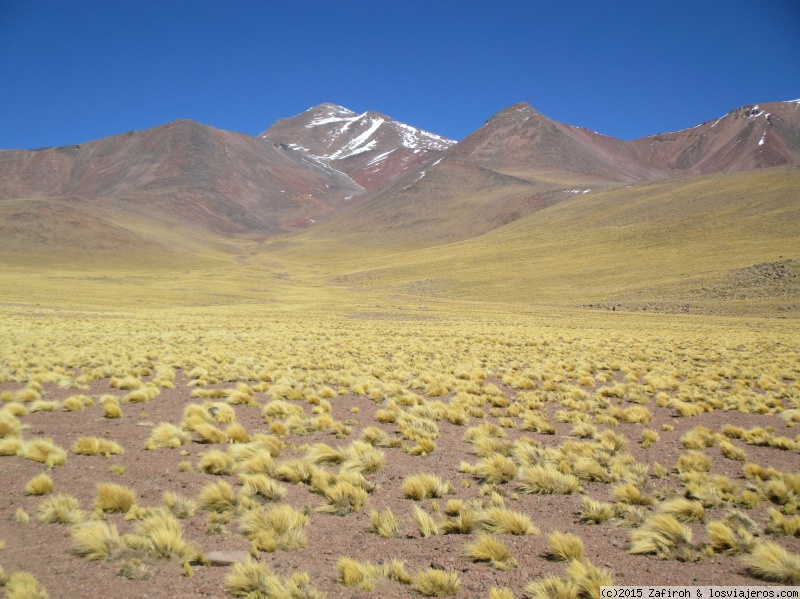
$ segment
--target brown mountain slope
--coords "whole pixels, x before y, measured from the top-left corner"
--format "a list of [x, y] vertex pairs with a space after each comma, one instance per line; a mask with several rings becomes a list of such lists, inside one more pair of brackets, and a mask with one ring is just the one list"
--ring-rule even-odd
[[710, 174], [800, 163], [800, 102], [780, 102], [738, 109], [725, 116], [685, 131], [648, 137], [632, 141], [624, 141], [551, 120], [525, 103], [516, 104], [494, 115], [482, 127], [444, 152], [439, 159], [410, 172], [396, 184], [362, 199], [360, 204], [330, 218], [319, 234], [356, 234], [358, 242], [422, 247], [448, 241], [467, 239], [574, 196], [626, 184], [636, 184], [682, 176]]
[[135, 131], [75, 146], [29, 151], [0, 151], [0, 199], [65, 197], [98, 200], [98, 211], [112, 210], [147, 215], [159, 221], [194, 226], [227, 235], [279, 232], [342, 204], [363, 190], [345, 175], [298, 154], [247, 135], [225, 131], [183, 120], [142, 131]]
[[332, 104], [321, 104], [291, 118], [278, 120], [259, 136], [266, 141], [283, 144], [300, 153], [313, 158], [349, 175], [355, 181], [370, 191], [385, 187], [406, 173], [437, 158], [443, 150], [453, 145], [454, 141], [411, 126], [374, 111], [357, 114], [343, 107]]
[[659, 173], [632, 157], [625, 149], [625, 142], [587, 130], [557, 122], [541, 114], [526, 103], [520, 103], [498, 112], [480, 128], [460, 142], [447, 154], [446, 159], [457, 159], [471, 162], [487, 168], [504, 172], [526, 173], [535, 176], [543, 171], [558, 171], [568, 176], [597, 178], [615, 181], [630, 181], [647, 180], [657, 177]]
[[720, 172], [740, 171], [784, 165], [800, 164], [800, 101], [790, 101], [740, 107], [719, 118], [682, 131], [654, 135], [625, 143], [633, 156], [670, 176], [677, 174], [710, 174]]

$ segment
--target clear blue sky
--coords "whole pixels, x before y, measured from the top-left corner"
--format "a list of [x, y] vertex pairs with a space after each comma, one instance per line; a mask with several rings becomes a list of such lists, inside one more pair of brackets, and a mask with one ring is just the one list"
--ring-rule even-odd
[[356, 111], [377, 110], [405, 122], [459, 140], [496, 112], [523, 100], [551, 118], [625, 139], [685, 128], [719, 116], [743, 104], [800, 98], [800, 0], [580, 0], [490, 0], [320, 1], [296, 0], [211, 2], [202, 0], [0, 0], [0, 148], [30, 148], [78, 143], [131, 130], [148, 128], [183, 117], [217, 127], [256, 135], [278, 118], [292, 116], [319, 102], [335, 102]]

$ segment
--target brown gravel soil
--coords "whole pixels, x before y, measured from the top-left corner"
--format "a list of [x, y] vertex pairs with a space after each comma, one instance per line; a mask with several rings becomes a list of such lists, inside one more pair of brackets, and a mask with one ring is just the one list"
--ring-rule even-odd
[[[384, 448], [385, 467], [366, 477], [377, 486], [363, 509], [345, 516], [325, 515], [314, 511], [324, 500], [305, 486], [283, 483], [289, 490], [283, 501], [298, 509], [310, 506], [307, 547], [292, 551], [260, 552], [257, 557], [281, 577], [307, 571], [314, 586], [332, 597], [420, 597], [412, 587], [380, 580], [373, 591], [345, 587], [337, 581], [337, 561], [344, 556], [378, 563], [399, 557], [410, 574], [433, 565], [459, 573], [462, 598], [486, 598], [492, 586], [509, 587], [516, 597], [525, 597], [524, 585], [545, 576], [564, 576], [565, 565], [545, 558], [550, 531], [572, 532], [584, 541], [586, 559], [611, 571], [616, 585], [731, 585], [764, 584], [749, 575], [739, 556], [704, 556], [699, 549], [707, 539], [703, 523], [693, 523], [693, 560], [680, 562], [627, 553], [630, 530], [614, 519], [600, 525], [580, 524], [578, 517], [584, 495], [611, 502], [614, 483], [584, 482], [583, 492], [570, 495], [518, 495], [516, 480], [498, 486], [508, 508], [528, 514], [541, 532], [525, 536], [501, 535], [519, 566], [504, 572], [466, 558], [464, 546], [478, 535], [449, 534], [422, 538], [413, 520], [415, 504], [438, 519], [434, 510], [453, 498], [468, 500], [480, 497], [481, 485], [474, 477], [458, 470], [462, 461], [474, 463], [479, 459], [463, 438], [466, 427], [498, 419], [488, 416], [459, 426], [440, 420], [435, 452], [423, 457], [403, 452], [400, 448]], [[165, 490], [193, 497], [208, 483], [223, 478], [239, 489], [238, 476], [215, 477], [198, 471], [180, 472], [177, 464], [186, 459], [196, 465], [201, 453], [213, 447], [193, 441], [179, 449], [145, 450], [145, 444], [153, 425], [164, 422], [180, 423], [186, 403], [205, 401], [190, 397], [192, 388], [179, 370], [174, 389], [163, 389], [153, 401], [140, 404], [121, 403], [123, 418], [105, 419], [98, 397], [109, 393], [122, 397], [125, 393], [109, 387], [109, 379], [94, 381], [85, 393], [94, 398], [95, 405], [79, 412], [30, 413], [22, 417], [24, 439], [51, 438], [68, 452], [67, 464], [48, 471], [57, 491], [73, 495], [89, 515], [99, 482], [116, 482], [135, 489], [138, 506], [159, 506]], [[74, 554], [70, 525], [44, 524], [36, 520], [37, 508], [44, 498], [25, 495], [26, 482], [47, 469], [41, 464], [14, 456], [0, 458], [0, 539], [6, 542], [0, 561], [6, 573], [22, 569], [32, 572], [53, 598], [158, 598], [229, 597], [224, 583], [231, 567], [193, 566], [193, 576], [186, 577], [180, 561], [146, 559], [152, 578], [145, 580], [127, 580], [117, 575], [119, 562], [90, 562]], [[776, 434], [796, 437], [779, 417], [718, 410], [690, 418], [677, 418], [671, 409], [657, 407], [652, 400], [648, 406], [655, 419], [647, 424], [622, 424], [610, 428], [628, 438], [628, 450], [639, 462], [663, 464], [670, 472], [662, 481], [650, 471], [644, 490], [651, 494], [680, 495], [683, 487], [673, 466], [683, 452], [680, 437], [698, 424], [718, 432], [726, 423], [741, 427], [773, 426]], [[334, 419], [352, 422], [352, 435], [340, 440], [327, 431], [304, 436], [288, 435], [277, 462], [306, 454], [301, 445], [323, 442], [338, 448], [348, 446], [368, 426], [375, 426], [399, 438], [396, 424], [379, 424], [373, 415], [380, 405], [360, 395], [341, 395], [330, 400]], [[725, 459], [716, 446], [702, 450], [713, 460], [711, 474], [724, 474], [743, 487], [748, 485], [741, 468], [746, 461], [795, 473], [800, 471], [799, 451], [752, 446], [732, 440], [748, 454], [745, 462]], [[201, 510], [182, 522], [185, 537], [206, 552], [221, 550], [250, 550], [250, 543], [239, 533], [235, 519], [218, 534], [206, 533], [207, 513]], [[401, 486], [406, 475], [420, 472], [435, 474], [451, 483], [455, 494], [416, 502], [405, 498]], [[104, 437], [122, 444], [125, 453], [109, 457], [75, 455], [70, 449], [79, 435]], [[552, 416], [558, 407], [549, 404], [544, 407], [557, 431], [551, 436], [510, 428], [504, 429], [510, 442], [526, 436], [546, 446], [558, 446], [568, 439], [574, 424], [556, 422]], [[399, 522], [400, 536], [388, 539], [368, 532], [370, 510], [391, 508]], [[235, 406], [237, 418], [250, 434], [269, 431], [259, 407]], [[60, 401], [77, 392], [45, 383], [42, 398]], [[757, 523], [762, 537], [770, 503], [743, 511]], [[136, 526], [119, 513], [105, 516], [124, 535]], [[645, 450], [639, 443], [643, 427], [659, 431], [660, 440]], [[800, 552], [800, 538], [784, 537], [770, 538], [792, 552]], [[730, 504], [707, 510], [707, 520], [721, 518], [734, 506]], [[14, 522], [19, 507], [31, 515], [27, 525]], [[518, 393], [492, 380], [511, 399]], [[3, 383], [0, 391], [21, 389], [19, 384]], [[108, 470], [113, 464], [126, 468], [122, 476]], [[262, 405], [271, 399], [263, 392], [254, 397]], [[308, 415], [312, 406], [298, 401]], [[232, 388], [230, 383], [207, 387]], [[434, 398], [446, 403], [450, 396]]]

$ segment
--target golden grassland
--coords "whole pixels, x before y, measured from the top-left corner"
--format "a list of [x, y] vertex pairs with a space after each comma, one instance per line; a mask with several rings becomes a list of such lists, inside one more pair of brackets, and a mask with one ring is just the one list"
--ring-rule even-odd
[[[364, 559], [357, 540], [320, 576], [276, 572], [262, 559], [265, 553], [309, 551], [326, 519], [340, 519], [340, 533], [356, 528], [387, 543], [461, 537], [454, 561], [494, 573], [496, 584], [481, 597], [594, 597], [618, 575], [582, 537], [597, 529], [628, 531], [619, 553], [627, 560], [710, 562], [755, 580], [800, 584], [797, 540], [800, 529], [800, 385], [800, 323], [785, 306], [798, 304], [797, 295], [783, 293], [738, 300], [694, 296], [692, 291], [757, 262], [797, 257], [800, 174], [795, 168], [670, 182], [592, 193], [549, 208], [473, 240], [413, 250], [342, 238], [326, 238], [324, 228], [270, 242], [232, 241], [233, 253], [209, 238], [174, 245], [183, 262], [148, 265], [118, 249], [79, 265], [61, 266], [39, 256], [0, 268], [0, 465], [36, 467], [17, 489], [0, 488], [8, 518], [0, 528], [0, 566], [24, 537], [12, 527], [67, 526], [73, 550], [63, 559], [109, 563], [125, 579], [147, 581], [165, 560], [191, 578], [218, 534], [248, 546], [252, 559], [227, 568], [222, 586], [232, 595], [251, 597], [320, 597], [349, 587], [401, 596], [473, 596], [465, 572], [393, 553], [379, 563]], [[154, 455], [195, 486], [164, 488], [159, 502], [143, 493], [147, 482], [135, 476], [137, 456]], [[53, 579], [45, 563], [0, 575], [8, 597], [47, 596], [39, 581]], [[91, 490], [66, 490], [57, 474], [87, 460], [104, 465], [101, 478]], [[538, 509], [554, 497], [575, 514], [574, 528], [555, 527]], [[135, 423], [140, 435], [106, 439], [102, 422]], [[43, 424], [48, 416], [86, 425], [55, 439]], [[540, 556], [525, 556], [518, 538], [539, 539]], [[198, 537], [184, 523], [201, 515], [207, 536]], [[527, 576], [533, 559], [546, 564], [548, 575]], [[672, 314], [672, 308], [690, 300], [697, 314]], [[379, 478], [400, 464], [406, 468], [400, 480]], [[618, 312], [580, 307], [624, 303]], [[658, 311], [635, 311], [658, 300]], [[151, 420], [147, 412], [171, 414]]]
[[[3, 460], [32, 460], [42, 463], [41, 473], [24, 486], [27, 494], [42, 497], [35, 514], [39, 522], [71, 525], [76, 557], [118, 563], [120, 575], [147, 577], [154, 560], [174, 559], [189, 572], [205, 563], [202, 544], [185, 540], [180, 519], [199, 510], [206, 514], [208, 534], [241, 534], [257, 557], [264, 552], [303, 550], [317, 519], [371, 512], [368, 531], [390, 540], [409, 530], [420, 537], [464, 534], [463, 559], [504, 573], [518, 571], [518, 558], [505, 539], [548, 532], [549, 546], [543, 558], [565, 563], [564, 575], [529, 579], [523, 591], [530, 596], [592, 596], [615, 575], [587, 555], [579, 536], [552, 529], [531, 509], [515, 509], [524, 495], [575, 495], [584, 525], [629, 527], [629, 552], [692, 562], [733, 554], [754, 579], [797, 584], [799, 558], [781, 544], [799, 534], [800, 480], [797, 475], [800, 413], [800, 338], [797, 321], [584, 312], [564, 309], [545, 314], [513, 313], [496, 304], [493, 314], [448, 304], [421, 310], [358, 312], [255, 305], [107, 311], [5, 307], [0, 328], [0, 452]], [[92, 506], [54, 488], [48, 472], [69, 467], [73, 454], [105, 459], [140, 451], [178, 452], [191, 448], [188, 468], [209, 481], [194, 497], [167, 489], [162, 505], [138, 505], [136, 479], [99, 483]], [[133, 448], [128, 440], [77, 435], [71, 448], [32, 435], [26, 423], [58, 388], [65, 391], [53, 409], [71, 419], [70, 400], [98, 418], [136, 418], [177, 385], [191, 391], [180, 418], [152, 426], [147, 442]], [[425, 596], [466, 596], [458, 571], [406, 570], [404, 563], [371, 564], [343, 556], [331, 579], [366, 590], [395, 584]], [[319, 597], [325, 581], [277, 575], [260, 561], [233, 566], [224, 584], [233, 595]], [[401, 483], [406, 508], [380, 509], [382, 488], [371, 481], [394, 451], [412, 455], [419, 465]], [[435, 455], [442, 425], [462, 428], [461, 464], [448, 472], [426, 472], [426, 455]], [[683, 421], [723, 411], [763, 418], [764, 426], [688, 426], [679, 437], [669, 433]], [[374, 406], [337, 419], [335, 403], [356, 396]], [[674, 459], [664, 465], [647, 459], [648, 452], [664, 443], [672, 444]], [[286, 503], [287, 486], [307, 491], [303, 505]], [[493, 596], [524, 596], [521, 587], [493, 588]], [[740, 481], [716, 468], [721, 460], [745, 475]], [[651, 427], [659, 410], [670, 414], [659, 435]], [[116, 397], [121, 415], [105, 413], [110, 397]], [[768, 449], [770, 458], [752, 461], [753, 448]], [[691, 522], [705, 530], [701, 541], [692, 537]], [[123, 534], [115, 527], [127, 521], [140, 523]], [[245, 415], [256, 414], [261, 424], [254, 427]]]

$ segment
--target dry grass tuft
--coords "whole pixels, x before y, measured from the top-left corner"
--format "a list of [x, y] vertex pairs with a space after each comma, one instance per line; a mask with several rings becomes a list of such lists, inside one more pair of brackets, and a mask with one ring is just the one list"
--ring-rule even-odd
[[135, 502], [136, 497], [134, 491], [127, 487], [113, 483], [97, 483], [97, 496], [94, 502], [94, 508], [104, 512], [119, 512], [124, 513], [129, 511]]
[[219, 450], [209, 450], [201, 455], [198, 465], [199, 470], [207, 474], [222, 476], [232, 474], [235, 464], [233, 457], [227, 453]]
[[517, 464], [511, 459], [502, 455], [496, 454], [478, 461], [475, 465], [474, 475], [483, 482], [491, 484], [502, 484], [514, 479], [517, 475], [519, 470]]
[[64, 465], [67, 457], [66, 452], [55, 444], [51, 439], [38, 439], [25, 443], [22, 452], [24, 458], [44, 464], [49, 468]]
[[296, 573], [287, 578], [281, 579], [273, 573], [267, 564], [249, 559], [245, 563], [235, 563], [225, 580], [225, 587], [228, 592], [235, 596], [247, 597], [255, 599], [259, 598], [292, 599], [324, 599], [325, 595], [310, 585], [310, 577], [305, 573]]
[[233, 510], [237, 504], [233, 489], [229, 483], [223, 479], [218, 482], [212, 483], [203, 488], [198, 495], [198, 503], [202, 509], [218, 513], [223, 513]]
[[75, 526], [72, 531], [73, 546], [78, 555], [92, 561], [110, 561], [118, 558], [123, 552], [125, 548], [123, 541], [114, 526], [101, 521], [93, 521]]
[[83, 514], [80, 509], [80, 505], [77, 499], [69, 495], [62, 493], [51, 496], [47, 498], [39, 505], [37, 518], [44, 523], [76, 524], [83, 520]]
[[370, 524], [368, 530], [384, 538], [390, 538], [399, 536], [398, 523], [396, 517], [388, 506], [382, 513], [375, 510], [370, 511]]
[[328, 486], [323, 489], [323, 494], [327, 501], [327, 503], [315, 509], [321, 513], [343, 516], [352, 512], [359, 511], [364, 505], [368, 498], [368, 493], [364, 488], [345, 481], [338, 481], [332, 485]]
[[173, 424], [167, 422], [163, 422], [154, 427], [146, 443], [146, 449], [153, 450], [163, 447], [170, 448], [177, 448], [187, 443], [190, 439], [190, 434]]
[[563, 533], [559, 531], [555, 531], [548, 536], [549, 545], [549, 549], [547, 553], [548, 558], [557, 561], [564, 561], [566, 562], [583, 559], [584, 553], [584, 544], [580, 537], [569, 533]]
[[502, 541], [491, 535], [483, 534], [478, 536], [476, 541], [466, 546], [466, 555], [475, 562], [489, 562], [491, 566], [499, 570], [506, 571], [518, 566], [517, 561]]
[[561, 472], [551, 465], [548, 464], [531, 466], [523, 469], [520, 474], [519, 492], [530, 494], [571, 494], [581, 489], [580, 480], [577, 476]]
[[197, 511], [197, 502], [193, 499], [188, 498], [176, 493], [167, 491], [162, 494], [162, 502], [167, 509], [176, 517], [180, 519], [185, 519], [191, 517]]
[[42, 473], [28, 481], [25, 488], [26, 494], [36, 496], [47, 495], [53, 491], [54, 485], [52, 478], [45, 473]]
[[539, 530], [531, 521], [529, 517], [525, 514], [502, 507], [492, 507], [485, 510], [479, 514], [481, 529], [487, 532], [495, 534], [529, 535], [538, 534]]
[[307, 538], [304, 530], [310, 521], [306, 515], [286, 504], [281, 504], [268, 509], [260, 508], [249, 510], [242, 516], [239, 523], [241, 532], [252, 542], [254, 548], [260, 551], [273, 552], [277, 550], [289, 551], [305, 547], [307, 543]]
[[445, 597], [457, 595], [461, 589], [461, 583], [458, 575], [454, 572], [432, 569], [417, 572], [413, 577], [415, 590], [424, 596], [429, 597]]
[[124, 449], [117, 443], [107, 439], [96, 437], [79, 437], [75, 442], [72, 449], [73, 453], [80, 455], [94, 456], [101, 455], [108, 457], [112, 455], [118, 455], [124, 453]]
[[757, 544], [750, 554], [743, 557], [744, 562], [753, 576], [762, 580], [794, 585], [800, 584], [800, 555], [788, 552], [783, 548], [775, 543], [769, 542], [763, 542]]
[[26, 571], [18, 571], [11, 574], [8, 578], [5, 585], [6, 595], [6, 599], [48, 599], [49, 595], [34, 576], [34, 575]]
[[679, 561], [687, 561], [691, 559], [691, 530], [670, 514], [657, 514], [646, 519], [640, 528], [631, 532], [629, 552], [635, 554], [654, 554], [665, 559], [675, 559]]
[[705, 510], [702, 503], [682, 498], [674, 498], [662, 503], [658, 508], [660, 512], [674, 516], [678, 521], [686, 523], [695, 521], [700, 522], [704, 521], [706, 516]]
[[423, 537], [427, 538], [439, 534], [439, 529], [433, 518], [418, 506], [414, 506], [413, 511], [414, 518], [418, 528]]
[[585, 495], [582, 499], [582, 509], [580, 513], [580, 520], [582, 523], [595, 524], [600, 524], [605, 522], [611, 518], [614, 514], [614, 506], [609, 503], [600, 502]]
[[444, 482], [436, 476], [428, 474], [418, 474], [406, 477], [402, 485], [403, 491], [406, 497], [419, 501], [431, 497], [439, 498], [452, 491], [452, 485], [448, 482]]

